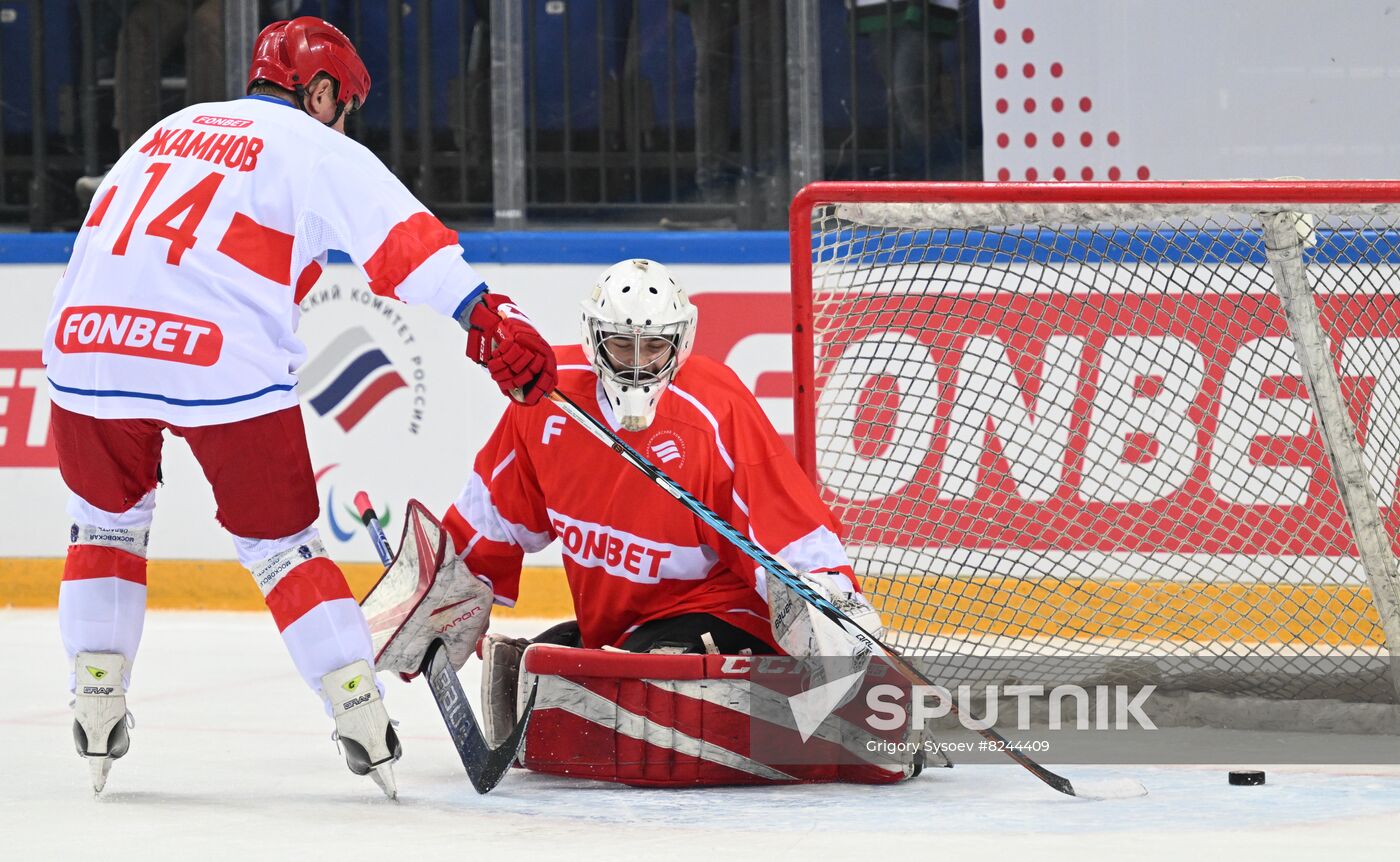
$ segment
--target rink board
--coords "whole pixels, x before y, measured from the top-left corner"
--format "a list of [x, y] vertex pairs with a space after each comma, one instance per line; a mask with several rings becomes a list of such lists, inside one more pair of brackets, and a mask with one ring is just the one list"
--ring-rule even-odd
[[[325, 357], [333, 372], [301, 397], [322, 508], [318, 528], [332, 558], [343, 564], [358, 596], [373, 582], [375, 551], [349, 504], [356, 490], [368, 490], [392, 542], [397, 542], [405, 502], [416, 497], [436, 513], [446, 510], [465, 484], [474, 454], [487, 439], [506, 403], [487, 376], [463, 359], [464, 335], [457, 326], [424, 309], [375, 298], [354, 266], [333, 262], [302, 305], [299, 333], [308, 347], [308, 363]], [[551, 343], [577, 343], [579, 301], [600, 272], [619, 259], [645, 256], [664, 261], [690, 294], [701, 316], [695, 351], [728, 363], [756, 394], [781, 435], [790, 436], [792, 411], [786, 234], [779, 233], [680, 233], [571, 231], [463, 233], [466, 255], [491, 286], [519, 301]], [[0, 488], [0, 523], [21, 527], [0, 531], [0, 607], [53, 605], [70, 523], [51, 438], [41, 342], [55, 284], [71, 250], [72, 235], [0, 235], [0, 268], [10, 301], [0, 324]], [[167, 440], [151, 546], [150, 601], [155, 608], [261, 609], [261, 596], [233, 557], [231, 541], [215, 521], [213, 496], [183, 441]], [[565, 616], [570, 608], [558, 551], [529, 555], [520, 611], [535, 616]], [[358, 417], [350, 408], [368, 398], [380, 375], [346, 379], [360, 353], [333, 356], [335, 336], [356, 328], [369, 336], [362, 350], [379, 349], [403, 384], [390, 390]], [[334, 389], [339, 397], [319, 398], [324, 414], [306, 402]]]
[[[1385, 642], [1367, 587], [1355, 585], [1184, 583], [1114, 580], [936, 576], [900, 578], [897, 586], [881, 585], [875, 602], [887, 620], [901, 620], [912, 626], [904, 631], [920, 637], [955, 637], [993, 634], [1010, 638], [1028, 638], [1041, 634], [1039, 619], [1018, 608], [1086, 603], [1100, 605], [1104, 610], [1076, 622], [1100, 638], [1131, 640], [1145, 629], [1171, 629], [1182, 642], [1246, 642], [1268, 640], [1301, 644], [1379, 647]], [[244, 569], [233, 561], [153, 561], [149, 564], [149, 607], [176, 610], [262, 610], [263, 599]], [[0, 560], [0, 583], [4, 588], [0, 604], [28, 609], [56, 606], [62, 559]], [[558, 618], [572, 615], [572, 603], [562, 569], [532, 566], [522, 573], [520, 600], [515, 607], [495, 607], [496, 616]], [[342, 564], [353, 593], [362, 598], [383, 572], [379, 565]], [[1076, 621], [1064, 616], [1064, 637], [1072, 638]], [[977, 632], [960, 623], [969, 619], [980, 620]], [[869, 580], [867, 590], [878, 589]]]
[[[153, 560], [148, 565], [148, 608], [167, 610], [255, 611], [264, 609], [264, 599], [246, 570], [235, 561]], [[56, 606], [63, 565], [63, 559], [38, 559], [0, 560], [0, 607], [43, 608]], [[521, 580], [521, 601], [514, 607], [498, 606], [493, 609], [493, 616], [559, 618], [572, 615], [572, 603], [562, 568], [530, 567], [523, 570]], [[362, 563], [341, 563], [353, 595], [362, 599], [383, 573], [382, 565]]]

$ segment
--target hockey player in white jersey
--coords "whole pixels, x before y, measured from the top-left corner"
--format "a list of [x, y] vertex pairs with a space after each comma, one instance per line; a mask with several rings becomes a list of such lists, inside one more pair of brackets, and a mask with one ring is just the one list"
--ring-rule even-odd
[[295, 334], [299, 301], [315, 281], [330, 249], [343, 250], [364, 271], [375, 294], [437, 309], [468, 330], [468, 355], [488, 369], [502, 390], [532, 404], [554, 387], [554, 353], [527, 320], [465, 263], [456, 235], [431, 215], [373, 154], [343, 134], [345, 119], [363, 104], [371, 86], [366, 68], [345, 34], [320, 19], [304, 17], [267, 26], [255, 44], [247, 98], [189, 106], [152, 127], [120, 158], [98, 189], [57, 290], [44, 345], [60, 471], [70, 491], [71, 534], [59, 602], [60, 628], [74, 671], [74, 742], [90, 763], [94, 789], [103, 788], [111, 762], [127, 753], [129, 720], [125, 697], [145, 613], [147, 535], [152, 524], [163, 431], [185, 438], [213, 488], [219, 522], [232, 534], [237, 555], [259, 585], [298, 671], [329, 708], [350, 770], [373, 777], [391, 797], [396, 791], [391, 767], [401, 750], [375, 681], [369, 631], [339, 568], [329, 559], [315, 527], [319, 504], [294, 387], [305, 349]]

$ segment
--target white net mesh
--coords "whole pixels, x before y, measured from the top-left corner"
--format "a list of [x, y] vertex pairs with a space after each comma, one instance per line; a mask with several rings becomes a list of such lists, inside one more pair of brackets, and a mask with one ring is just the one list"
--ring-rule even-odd
[[[862, 205], [816, 207], [812, 217], [813, 440], [819, 485], [848, 530], [848, 550], [899, 646], [909, 653], [968, 658], [1003, 654], [1069, 656], [1108, 669], [1148, 665], [1190, 688], [1276, 697], [1393, 701], [1385, 636], [1315, 418], [1265, 252], [1257, 209], [1123, 208], [1130, 218], [1107, 224], [1062, 224], [1053, 208], [1016, 208], [1019, 225], [971, 225], [1003, 210]], [[1400, 207], [1320, 208], [1302, 254], [1390, 544], [1400, 519], [1396, 497], [1400, 458]]]

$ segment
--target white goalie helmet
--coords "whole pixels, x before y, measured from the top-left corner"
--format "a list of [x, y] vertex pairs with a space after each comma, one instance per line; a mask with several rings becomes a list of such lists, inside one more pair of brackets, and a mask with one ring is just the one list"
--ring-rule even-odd
[[658, 401], [693, 348], [697, 311], [665, 266], [647, 259], [631, 259], [615, 264], [600, 275], [582, 306], [582, 344], [585, 354], [596, 371], [621, 427], [629, 431], [641, 431], [653, 422]]

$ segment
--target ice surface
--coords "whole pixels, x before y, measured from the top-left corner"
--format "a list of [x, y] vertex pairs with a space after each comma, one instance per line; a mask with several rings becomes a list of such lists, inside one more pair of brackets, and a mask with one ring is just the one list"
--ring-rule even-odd
[[[490, 796], [476, 796], [467, 782], [425, 686], [386, 679], [391, 714], [400, 720], [406, 755], [398, 768], [401, 800], [390, 803], [370, 781], [349, 774], [330, 739], [331, 722], [291, 668], [270, 618], [259, 614], [151, 613], [129, 700], [137, 721], [130, 755], [114, 766], [106, 791], [95, 800], [70, 738], [65, 663], [53, 612], [0, 611], [0, 654], [6, 658], [8, 682], [0, 699], [0, 859], [376, 859], [388, 862], [476, 859], [505, 862], [514, 857], [659, 861], [770, 858], [900, 860], [987, 858], [959, 855], [993, 850], [996, 859], [1201, 859], [1316, 859], [1319, 851], [1338, 861], [1391, 858], [1400, 823], [1400, 767], [1269, 768], [1266, 786], [1230, 787], [1224, 767], [1054, 767], [1081, 787], [1117, 798], [1095, 801], [1060, 796], [1014, 765], [932, 770], [913, 782], [891, 787], [835, 785], [782, 788], [644, 790], [511, 771]], [[547, 624], [507, 620], [501, 631], [532, 635]], [[468, 691], [475, 694], [475, 662], [463, 672]], [[1131, 796], [1136, 780], [1149, 790], [1146, 796]]]

